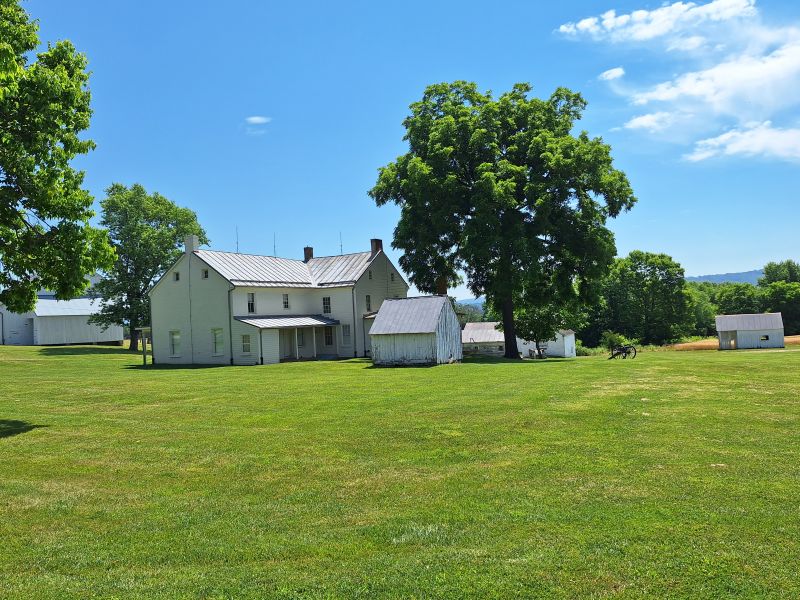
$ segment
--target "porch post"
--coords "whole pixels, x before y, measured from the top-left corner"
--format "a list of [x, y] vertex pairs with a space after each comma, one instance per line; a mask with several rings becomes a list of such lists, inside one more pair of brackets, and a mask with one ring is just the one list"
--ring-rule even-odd
[[311, 334], [313, 346], [313, 358], [315, 359], [317, 358], [316, 339], [316, 328], [312, 326], [311, 330]]
[[295, 328], [295, 359], [299, 361], [299, 355], [298, 336], [298, 332], [299, 328]]

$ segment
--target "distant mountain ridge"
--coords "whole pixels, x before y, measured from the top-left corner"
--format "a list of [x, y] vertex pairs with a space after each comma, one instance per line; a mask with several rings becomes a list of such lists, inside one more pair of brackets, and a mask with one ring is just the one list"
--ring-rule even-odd
[[763, 277], [764, 273], [761, 269], [732, 273], [716, 274], [686, 277], [687, 281], [719, 283], [748, 283], [756, 285], [759, 278]]

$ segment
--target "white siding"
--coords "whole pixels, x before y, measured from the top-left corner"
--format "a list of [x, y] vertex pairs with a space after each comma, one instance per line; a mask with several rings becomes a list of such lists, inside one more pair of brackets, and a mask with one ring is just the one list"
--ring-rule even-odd
[[436, 336], [432, 333], [426, 334], [392, 334], [371, 336], [372, 348], [372, 359], [374, 363], [387, 365], [396, 364], [430, 364], [436, 362]]
[[89, 343], [118, 342], [123, 341], [123, 328], [119, 326], [110, 326], [104, 331], [100, 325], [89, 324], [87, 316], [51, 316], [49, 317], [36, 317], [33, 322], [34, 334], [34, 344], [39, 345], [79, 344]]
[[[731, 349], [784, 348], [784, 329], [767, 330], [755, 331], [751, 330], [737, 331], [729, 331], [719, 332], [720, 349], [724, 350]], [[768, 339], [762, 341], [761, 337], [767, 337]]]
[[436, 334], [437, 356], [437, 362], [441, 364], [456, 361], [461, 361], [463, 358], [463, 354], [460, 323], [453, 309], [450, 301], [445, 301], [438, 323]]
[[263, 364], [275, 364], [280, 362], [279, 345], [279, 337], [278, 330], [262, 330], [260, 334], [262, 346]]
[[34, 345], [34, 327], [33, 325], [34, 313], [29, 313], [19, 314], [8, 311], [4, 306], [0, 305], [0, 313], [2, 313], [0, 324], [3, 329], [1, 338], [6, 345]]

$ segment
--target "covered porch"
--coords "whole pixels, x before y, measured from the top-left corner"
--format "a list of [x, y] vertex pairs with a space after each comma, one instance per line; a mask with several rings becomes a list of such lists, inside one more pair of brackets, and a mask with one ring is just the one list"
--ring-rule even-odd
[[320, 315], [303, 315], [301, 316], [272, 316], [234, 317], [239, 321], [255, 327], [259, 330], [258, 338], [261, 364], [289, 361], [327, 359], [338, 358], [336, 327], [340, 321]]

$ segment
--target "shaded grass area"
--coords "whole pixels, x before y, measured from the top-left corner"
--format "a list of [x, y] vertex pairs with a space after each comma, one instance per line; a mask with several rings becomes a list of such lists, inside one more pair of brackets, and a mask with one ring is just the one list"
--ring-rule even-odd
[[0, 347], [0, 419], [17, 433], [0, 437], [0, 597], [33, 597], [466, 597], [798, 597], [800, 592], [800, 352], [642, 353], [635, 361], [609, 361], [602, 358], [514, 362], [476, 361], [427, 369], [373, 369], [363, 360], [212, 369], [135, 369], [141, 358], [119, 349], [102, 354], [79, 348], [56, 355], [40, 349]]

